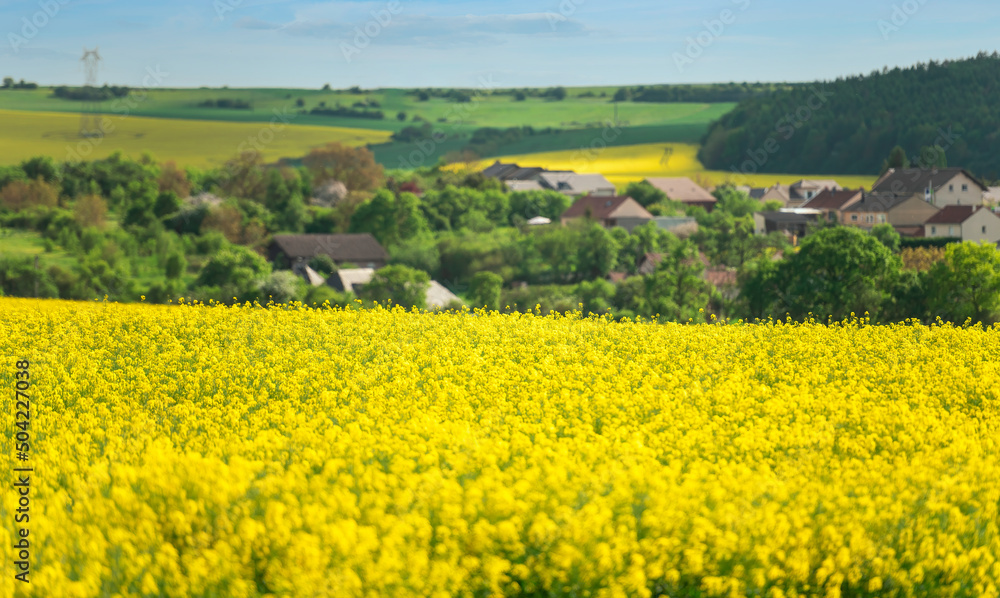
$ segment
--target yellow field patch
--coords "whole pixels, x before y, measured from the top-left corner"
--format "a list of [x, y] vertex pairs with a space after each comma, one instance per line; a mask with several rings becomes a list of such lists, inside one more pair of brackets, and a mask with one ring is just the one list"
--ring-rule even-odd
[[[998, 596], [1000, 541], [1000, 328], [906, 325], [820, 324], [660, 325], [525, 314], [431, 314], [380, 310], [126, 305], [2, 298], [0, 304], [0, 384], [7, 427], [0, 465], [6, 473], [0, 537], [6, 559], [0, 597], [50, 598], [94, 596], [401, 598], [485, 596], [643, 597]], [[14, 581], [15, 559], [30, 563], [30, 584]]]
[[160, 161], [172, 160], [185, 166], [207, 167], [220, 165], [242, 151], [257, 149], [268, 161], [283, 157], [298, 157], [308, 153], [310, 149], [333, 141], [355, 146], [385, 142], [390, 132], [359, 129], [284, 124], [276, 118], [274, 123], [240, 123], [194, 120], [149, 118], [111, 114], [103, 116], [106, 134], [103, 138], [83, 139], [78, 134], [80, 116], [73, 114], [0, 110], [0, 164], [14, 164], [35, 156], [51, 156], [57, 160], [87, 160], [105, 157], [118, 150], [134, 158], [147, 151]]
[[[505, 162], [515, 162], [522, 166], [535, 166], [558, 170], [571, 170], [581, 173], [601, 173], [619, 187], [650, 177], [690, 177], [708, 185], [717, 185], [728, 182], [763, 187], [778, 183], [787, 184], [807, 178], [832, 179], [847, 188], [870, 187], [878, 177], [850, 175], [844, 176], [831, 175], [773, 174], [743, 175], [739, 173], [706, 170], [696, 157], [699, 146], [692, 144], [658, 143], [616, 147], [590, 151], [573, 150], [506, 156], [499, 158]], [[481, 169], [492, 163], [496, 159], [489, 159], [472, 166]]]

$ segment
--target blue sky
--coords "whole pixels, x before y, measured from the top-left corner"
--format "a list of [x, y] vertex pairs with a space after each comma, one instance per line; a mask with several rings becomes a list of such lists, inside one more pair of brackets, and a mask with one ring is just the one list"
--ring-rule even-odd
[[82, 84], [83, 75], [79, 60], [84, 47], [101, 47], [100, 83], [140, 86], [149, 68], [163, 73], [163, 86], [319, 87], [328, 82], [334, 87], [401, 87], [493, 85], [499, 87], [755, 81], [806, 81], [867, 72], [883, 67], [962, 57], [999, 49], [1000, 2], [959, 0], [843, 0], [836, 2], [773, 0], [650, 1], [644, 0], [505, 0], [393, 0], [369, 2], [246, 0], [173, 0], [169, 2], [106, 0], [0, 0], [0, 75], [47, 84]]

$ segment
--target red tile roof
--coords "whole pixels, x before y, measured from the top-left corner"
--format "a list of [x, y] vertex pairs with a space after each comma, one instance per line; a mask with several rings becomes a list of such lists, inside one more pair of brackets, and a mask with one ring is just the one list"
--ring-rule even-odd
[[925, 224], [961, 224], [973, 214], [976, 208], [975, 206], [950, 205], [944, 207], [936, 214], [927, 220]]

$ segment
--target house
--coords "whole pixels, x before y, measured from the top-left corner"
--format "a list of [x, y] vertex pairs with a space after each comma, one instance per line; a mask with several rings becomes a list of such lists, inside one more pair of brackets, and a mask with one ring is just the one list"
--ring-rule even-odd
[[326, 283], [326, 279], [320, 274], [307, 265], [299, 263], [293, 270], [294, 273], [304, 278], [307, 283], [314, 287], [322, 286]]
[[883, 196], [904, 196], [919, 195], [928, 203], [938, 208], [949, 205], [983, 205], [983, 194], [989, 189], [963, 168], [910, 168], [908, 169], [890, 169], [880, 177], [873, 187], [872, 192]]
[[[356, 269], [341, 269], [331, 275], [327, 282], [331, 287], [341, 292], [357, 293], [366, 284], [370, 282], [376, 271], [370, 268], [358, 268]], [[425, 292], [425, 301], [427, 309], [443, 309], [453, 305], [458, 305], [462, 303], [461, 299], [452, 293], [446, 287], [431, 279]]]
[[494, 178], [503, 182], [512, 181], [537, 181], [540, 174], [550, 172], [558, 172], [563, 173], [569, 171], [550, 171], [541, 167], [522, 167], [515, 163], [503, 163], [495, 160], [494, 164], [481, 171], [482, 175], [488, 178]]
[[833, 222], [840, 223], [842, 218], [842, 211], [861, 200], [863, 196], [863, 190], [837, 190], [825, 189], [813, 197], [802, 204], [802, 208], [819, 210], [829, 221]]
[[924, 223], [924, 236], [930, 238], [938, 238], [942, 237], [959, 238], [963, 241], [998, 243], [1000, 239], [1000, 217], [986, 207], [978, 206], [950, 205], [943, 208]]
[[425, 294], [425, 301], [427, 309], [445, 309], [454, 306], [461, 306], [463, 303], [461, 299], [435, 280], [431, 280]]
[[509, 180], [504, 182], [510, 192], [529, 191], [540, 191], [545, 188], [536, 180]]
[[707, 211], [712, 211], [717, 201], [713, 195], [690, 179], [685, 177], [652, 177], [644, 180], [650, 185], [667, 195], [668, 199], [682, 203], [686, 205], [703, 207]]
[[925, 201], [922, 194], [902, 195], [864, 193], [860, 200], [841, 210], [841, 224], [869, 230], [877, 224], [890, 223], [902, 236], [923, 236], [923, 224], [931, 217], [938, 212], [938, 208]]
[[327, 279], [326, 283], [336, 290], [341, 292], [356, 293], [366, 284], [371, 280], [374, 275], [375, 270], [371, 268], [355, 268], [353, 269], [341, 269], [334, 273]]
[[803, 204], [818, 195], [824, 190], [828, 189], [837, 191], [843, 189], [835, 180], [811, 180], [803, 179], [791, 184], [788, 188], [788, 198], [787, 207], [803, 207]]
[[782, 232], [797, 239], [806, 235], [810, 224], [818, 221], [822, 214], [819, 210], [801, 209], [783, 209], [776, 212], [758, 212], [753, 214], [755, 235], [765, 235], [775, 232]]
[[1000, 204], [1000, 186], [992, 186], [987, 189], [983, 194], [983, 202], [988, 205], [996, 206], [996, 205]]
[[655, 218], [633, 198], [627, 197], [586, 196], [580, 198], [561, 215], [561, 222], [564, 226], [574, 220], [589, 218], [598, 222], [608, 229], [619, 225], [629, 231]]
[[660, 229], [670, 232], [681, 238], [686, 238], [698, 231], [698, 226], [696, 218], [680, 217], [654, 217], [654, 221]]
[[779, 201], [784, 207], [789, 201], [789, 188], [787, 185], [775, 184], [774, 186], [768, 187], [752, 187], [744, 185], [736, 186], [736, 190], [746, 193], [749, 197], [763, 203], [770, 201]]
[[310, 234], [274, 235], [268, 249], [268, 257], [271, 262], [277, 262], [295, 270], [297, 264], [307, 264], [312, 258], [324, 255], [328, 256], [335, 264], [352, 264], [375, 269], [383, 267], [387, 264], [389, 257], [388, 253], [370, 233], [359, 234]]
[[571, 196], [588, 195], [606, 197], [614, 197], [616, 193], [616, 187], [601, 174], [578, 174], [570, 172], [543, 172], [538, 175], [538, 181], [543, 188], [553, 190]]

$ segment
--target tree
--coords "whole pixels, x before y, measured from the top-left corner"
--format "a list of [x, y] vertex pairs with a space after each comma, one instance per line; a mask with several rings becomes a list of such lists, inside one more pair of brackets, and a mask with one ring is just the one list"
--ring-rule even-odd
[[599, 224], [594, 223], [584, 228], [577, 251], [577, 280], [589, 280], [606, 277], [615, 266], [620, 247], [612, 234]]
[[406, 112], [402, 111], [399, 111], [397, 115], [397, 120], [403, 122], [407, 120], [407, 116]]
[[105, 220], [108, 209], [106, 203], [102, 197], [96, 194], [89, 194], [76, 200], [73, 207], [75, 220], [79, 224], [81, 228], [92, 227], [99, 229], [103, 228], [105, 224]]
[[231, 302], [235, 296], [237, 301], [256, 297], [260, 282], [270, 275], [272, 269], [265, 259], [251, 250], [237, 245], [231, 245], [224, 248], [210, 258], [201, 271], [193, 286], [200, 287], [202, 291], [224, 302]]
[[303, 164], [312, 172], [314, 184], [321, 184], [330, 180], [336, 180], [345, 184], [350, 191], [370, 191], [376, 189], [382, 183], [384, 176], [383, 167], [376, 163], [373, 153], [366, 148], [353, 148], [335, 142], [313, 150], [303, 159]]
[[665, 193], [644, 180], [640, 182], [633, 182], [628, 185], [625, 192], [626, 196], [630, 197], [644, 207], [650, 206], [654, 204], [669, 204], [670, 200]]
[[429, 275], [425, 272], [400, 265], [390, 265], [376, 271], [371, 281], [363, 286], [358, 293], [359, 297], [379, 304], [386, 305], [390, 303], [407, 307], [414, 306], [422, 309], [426, 307], [426, 292], [430, 279]]
[[28, 181], [15, 180], [9, 183], [0, 191], [0, 205], [7, 209], [15, 212], [36, 207], [54, 207], [58, 205], [59, 189], [53, 184], [47, 182], [40, 177], [34, 180]]
[[2, 88], [7, 89], [11, 89], [14, 85], [14, 79], [11, 77], [4, 77], [3, 79], [3, 83]]
[[591, 281], [585, 281], [580, 283], [576, 288], [575, 293], [582, 304], [582, 312], [585, 314], [604, 314], [612, 307], [612, 303], [615, 293], [615, 285], [604, 279], [598, 279]]
[[22, 162], [21, 167], [27, 178], [35, 180], [40, 179], [47, 183], [55, 184], [59, 182], [61, 178], [61, 169], [54, 159], [48, 156], [43, 156], [39, 157], [34, 157]]
[[262, 154], [256, 151], [245, 151], [227, 162], [220, 176], [219, 186], [225, 196], [264, 201], [266, 186]]
[[890, 152], [889, 156], [883, 164], [881, 174], [883, 174], [889, 169], [904, 169], [909, 168], [910, 162], [905, 150], [897, 144]]
[[239, 243], [242, 233], [242, 225], [243, 215], [235, 206], [224, 204], [212, 208], [202, 222], [201, 229], [203, 232], [208, 231], [217, 231], [223, 234], [230, 243]]
[[492, 310], [496, 310], [500, 309], [500, 300], [503, 281], [502, 277], [492, 272], [485, 272], [479, 272], [473, 276], [470, 285], [469, 295], [474, 307], [482, 307]]
[[369, 232], [385, 246], [397, 245], [427, 230], [427, 223], [420, 208], [420, 201], [414, 194], [405, 192], [397, 196], [387, 189], [379, 189], [372, 198], [361, 203], [357, 208], [351, 218], [349, 231], [353, 233]]
[[511, 223], [515, 224], [519, 221], [526, 221], [539, 216], [547, 218], [557, 223], [561, 216], [571, 205], [571, 199], [564, 194], [553, 190], [543, 190], [541, 191], [519, 191], [508, 194]]
[[305, 293], [303, 287], [306, 283], [291, 271], [285, 270], [272, 273], [268, 278], [259, 281], [258, 294], [258, 301], [265, 305], [270, 302], [277, 304], [288, 304], [304, 297]]
[[873, 320], [877, 320], [901, 270], [901, 260], [875, 237], [852, 227], [836, 227], [822, 230], [805, 238], [799, 251], [788, 257], [778, 265], [775, 288], [777, 292], [774, 302], [779, 317], [786, 312], [794, 318], [803, 319], [811, 313], [821, 318], [830, 316], [838, 320], [853, 313], [860, 317], [867, 311]]
[[183, 274], [187, 267], [187, 262], [183, 253], [179, 251], [175, 251], [168, 256], [165, 265], [165, 274], [167, 278], [171, 280], [178, 279]]
[[700, 259], [696, 246], [689, 241], [677, 243], [663, 254], [662, 259], [653, 273], [644, 277], [645, 306], [651, 314], [677, 321], [700, 318], [699, 310], [705, 308], [710, 298], [711, 287], [702, 277], [704, 266]]
[[874, 226], [871, 230], [872, 236], [879, 240], [884, 245], [893, 253], [900, 253], [901, 238], [899, 234], [891, 224], [883, 223]]
[[176, 166], [175, 162], [167, 162], [162, 166], [158, 182], [159, 192], [173, 192], [178, 197], [182, 199], [190, 196], [191, 184], [185, 172]]
[[927, 288], [932, 316], [960, 323], [970, 318], [974, 322], [992, 323], [1000, 320], [1000, 252], [993, 245], [964, 242], [949, 245], [945, 252], [944, 260], [933, 265], [928, 273]]
[[627, 88], [623, 87], [618, 89], [613, 97], [613, 102], [622, 102], [629, 101], [631, 97], [631, 91]]

